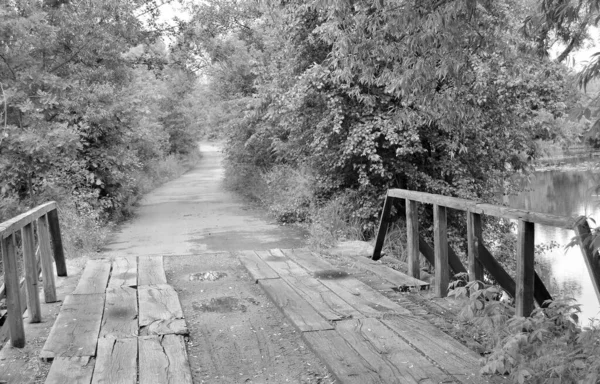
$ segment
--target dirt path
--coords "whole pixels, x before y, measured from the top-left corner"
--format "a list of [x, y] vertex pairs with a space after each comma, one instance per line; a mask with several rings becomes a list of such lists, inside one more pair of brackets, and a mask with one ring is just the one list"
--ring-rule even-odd
[[304, 234], [297, 229], [275, 225], [263, 212], [249, 206], [239, 197], [223, 188], [222, 154], [217, 146], [201, 143], [203, 158], [198, 167], [176, 180], [166, 184], [144, 197], [134, 219], [125, 224], [99, 257], [123, 256], [164, 255], [168, 281], [178, 292], [191, 333], [188, 344], [188, 351], [195, 383], [332, 383], [325, 367], [305, 345], [300, 336], [251, 279], [235, 255], [235, 251], [247, 249], [296, 248], [304, 245]]

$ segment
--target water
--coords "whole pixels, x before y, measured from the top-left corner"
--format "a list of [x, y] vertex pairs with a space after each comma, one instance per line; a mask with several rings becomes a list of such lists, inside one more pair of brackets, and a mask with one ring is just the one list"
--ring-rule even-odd
[[[600, 175], [589, 171], [547, 171], [536, 172], [528, 185], [528, 189], [517, 196], [512, 196], [508, 200], [510, 206], [549, 214], [575, 216], [580, 215], [591, 216], [600, 226], [600, 197], [596, 189], [600, 184]], [[553, 241], [557, 242], [558, 246], [536, 258], [538, 272], [553, 296], [562, 295], [575, 298], [578, 303], [582, 305], [582, 312], [579, 317], [583, 325], [587, 325], [589, 318], [600, 318], [600, 305], [596, 296], [584, 259], [578, 246], [564, 248], [575, 236], [574, 231], [539, 225], [535, 224], [535, 244], [547, 244]], [[589, 223], [593, 227], [593, 222]]]

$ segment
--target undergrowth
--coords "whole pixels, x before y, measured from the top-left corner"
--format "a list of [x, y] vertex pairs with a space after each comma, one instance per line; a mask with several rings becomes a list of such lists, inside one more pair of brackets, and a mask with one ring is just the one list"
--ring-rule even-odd
[[479, 335], [479, 341], [492, 352], [485, 358], [481, 373], [486, 374], [495, 374], [508, 376], [513, 383], [540, 383], [557, 384], [562, 383], [585, 384], [597, 384], [600, 379], [600, 324], [593, 322], [583, 328], [577, 324], [580, 306], [573, 303], [572, 299], [559, 299], [549, 302], [547, 308], [536, 308], [529, 317], [514, 317], [514, 309], [510, 303], [498, 300], [501, 288], [477, 281], [466, 283], [463, 276], [451, 285], [449, 295], [465, 302], [460, 314], [464, 331], [472, 335]]

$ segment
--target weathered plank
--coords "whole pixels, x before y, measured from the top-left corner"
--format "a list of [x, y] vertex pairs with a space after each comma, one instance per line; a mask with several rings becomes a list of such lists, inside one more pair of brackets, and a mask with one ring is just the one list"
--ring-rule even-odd
[[479, 360], [479, 356], [442, 331], [425, 320], [410, 316], [385, 316], [381, 321], [387, 326], [411, 344], [415, 346], [424, 354], [437, 363], [441, 368], [458, 378], [463, 382], [479, 383], [484, 382], [478, 373], [480, 368]]
[[4, 222], [0, 223], [0, 238], [7, 238], [15, 232], [19, 230], [26, 225], [32, 222], [41, 216], [48, 212], [56, 209], [56, 202], [47, 202], [13, 218]]
[[140, 256], [138, 259], [138, 285], [152, 285], [167, 284], [166, 276], [163, 264], [163, 256]]
[[533, 223], [519, 220], [518, 225], [518, 230], [516, 278], [515, 311], [517, 316], [521, 316], [528, 317], [534, 309], [534, 254], [535, 250], [534, 235], [535, 231]]
[[137, 262], [136, 257], [118, 257], [113, 260], [112, 265], [112, 270], [108, 286], [108, 288], [131, 287], [137, 287]]
[[360, 356], [347, 343], [335, 330], [326, 330], [324, 331], [308, 332], [304, 332], [302, 336], [311, 350], [325, 363], [338, 382], [345, 384], [379, 384], [383, 382], [377, 373], [376, 368], [372, 366]]
[[146, 384], [183, 384], [192, 383], [192, 377], [185, 345], [184, 341], [182, 336], [172, 335], [167, 335], [163, 336], [145, 336], [139, 338], [139, 382]]
[[309, 275], [307, 271], [291, 260], [283, 255], [280, 250], [271, 250], [272, 257], [266, 258], [265, 262], [278, 273], [281, 278], [285, 281], [299, 294], [306, 299], [313, 308], [326, 319], [330, 321], [339, 320], [345, 318], [349, 318], [362, 317], [362, 314], [353, 307], [338, 296], [316, 279]]
[[446, 297], [448, 292], [449, 279], [448, 254], [447, 226], [446, 213], [446, 208], [439, 205], [434, 205], [434, 245], [435, 267], [435, 295], [438, 297]]
[[26, 292], [27, 292], [27, 307], [29, 314], [30, 323], [39, 323], [42, 319], [38, 288], [39, 273], [38, 264], [35, 253], [35, 243], [32, 223], [28, 223], [21, 229], [22, 237], [22, 244], [24, 268]]
[[417, 202], [412, 200], [406, 200], [406, 215], [407, 237], [407, 256], [408, 272], [409, 276], [418, 279], [420, 278], [419, 251], [419, 241], [418, 218], [418, 209]]
[[163, 334], [188, 334], [189, 332], [186, 325], [178, 296], [175, 290], [169, 285], [161, 284], [163, 285], [138, 285], [139, 321], [140, 335]]
[[92, 294], [103, 294], [106, 290], [111, 268], [111, 264], [109, 260], [103, 259], [93, 259], [87, 261], [85, 268], [81, 276], [78, 284], [73, 293], [76, 295], [81, 294], [85, 295]]
[[597, 298], [600, 300], [600, 255], [594, 245], [593, 239], [589, 225], [585, 216], [581, 216], [578, 221], [578, 225], [574, 227], [577, 236], [577, 240], [584, 258]]
[[56, 208], [47, 212], [47, 216], [48, 220], [50, 236], [52, 240], [53, 251], [57, 273], [58, 276], [67, 276], [67, 271], [65, 258], [59, 221], [58, 212]]
[[6, 293], [6, 303], [8, 314], [7, 318], [11, 340], [11, 345], [17, 348], [21, 348], [25, 346], [25, 335], [22, 315], [23, 311], [21, 303], [20, 285], [19, 281], [15, 247], [14, 236], [11, 235], [6, 238], [0, 238], [3, 264], [4, 278], [4, 282]]
[[430, 384], [454, 381], [452, 377], [441, 370], [414, 349], [406, 342], [376, 319], [367, 318], [339, 321], [336, 325], [336, 330], [349, 345], [378, 372], [384, 383], [401, 383], [412, 384], [425, 383]]
[[385, 237], [387, 233], [389, 222], [390, 214], [393, 203], [394, 197], [386, 196], [381, 216], [377, 234], [376, 240], [372, 257], [373, 260], [378, 260], [381, 256], [381, 252], [383, 248]]
[[83, 357], [59, 357], [54, 360], [51, 367], [45, 382], [45, 384], [89, 384], [91, 383], [95, 360], [87, 356]]
[[411, 277], [397, 270], [390, 268], [385, 265], [362, 256], [350, 257], [359, 264], [358, 266], [374, 273], [380, 277], [396, 286], [413, 287], [419, 289], [428, 289], [430, 285], [429, 283], [422, 281], [416, 278]]
[[467, 212], [467, 229], [468, 251], [468, 259], [469, 281], [483, 281], [483, 267], [479, 259], [479, 243], [483, 241], [481, 215], [473, 212]]
[[256, 253], [252, 251], [239, 251], [239, 257], [240, 261], [248, 271], [252, 278], [257, 282], [262, 279], [268, 279], [279, 278], [278, 274], [269, 267], [262, 259], [258, 257]]
[[[314, 274], [320, 282], [364, 315], [367, 316], [377, 317], [387, 313], [410, 314], [410, 312], [373, 289], [367, 285], [350, 276], [342, 276], [331, 279], [327, 277], [328, 273], [322, 274], [323, 271], [334, 271], [332, 265], [322, 260], [306, 250], [298, 249], [292, 251], [286, 250], [282, 250], [285, 254], [290, 256], [296, 260], [299, 264]], [[325, 276], [320, 278], [321, 274]]]
[[55, 279], [51, 246], [50, 242], [50, 238], [47, 220], [47, 216], [43, 216], [37, 219], [38, 240], [40, 255], [40, 260], [42, 268], [42, 272], [44, 291], [45, 302], [48, 303], [56, 302], [57, 300]]
[[105, 305], [100, 334], [101, 338], [109, 337], [118, 338], [125, 338], [138, 336], [138, 321], [137, 298], [137, 293], [136, 289], [125, 286], [120, 286], [115, 288], [107, 287]]
[[301, 331], [308, 331], [333, 329], [333, 326], [328, 322], [304, 299], [284, 281], [280, 279], [267, 279], [265, 280], [260, 280], [258, 284], [262, 287], [270, 298], [282, 311], [289, 320]]
[[[467, 273], [466, 269], [460, 260], [460, 259], [453, 250], [452, 247], [448, 247], [448, 263], [450, 267], [454, 274], [463, 273]], [[421, 253], [428, 261], [431, 265], [435, 267], [435, 261], [434, 250], [420, 235], [419, 240], [419, 249]]]
[[58, 316], [40, 353], [40, 357], [44, 360], [49, 361], [56, 357], [95, 356], [96, 347], [101, 323], [104, 306], [104, 294], [91, 294], [87, 295], [70, 295], [66, 296]]
[[137, 352], [138, 347], [137, 338], [125, 338], [121, 339], [107, 338], [98, 339], [98, 348], [96, 362], [92, 379], [92, 384], [137, 384]]

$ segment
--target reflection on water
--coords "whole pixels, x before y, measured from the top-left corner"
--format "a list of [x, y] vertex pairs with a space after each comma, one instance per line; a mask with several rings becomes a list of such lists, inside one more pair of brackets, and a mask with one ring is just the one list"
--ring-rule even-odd
[[[510, 206], [544, 213], [573, 216], [580, 215], [587, 215], [600, 221], [600, 198], [596, 189], [600, 184], [600, 175], [589, 172], [573, 172], [548, 171], [537, 172], [531, 180], [526, 190], [518, 196], [512, 196], [507, 200]], [[600, 318], [600, 306], [592, 285], [587, 268], [579, 247], [575, 246], [565, 249], [565, 245], [569, 243], [575, 235], [573, 231], [552, 227], [541, 226], [536, 224], [536, 244], [547, 244], [554, 241], [560, 245], [536, 257], [538, 273], [553, 296], [561, 295], [575, 298], [582, 307], [582, 313], [580, 317], [586, 326], [585, 320], [593, 317]]]

